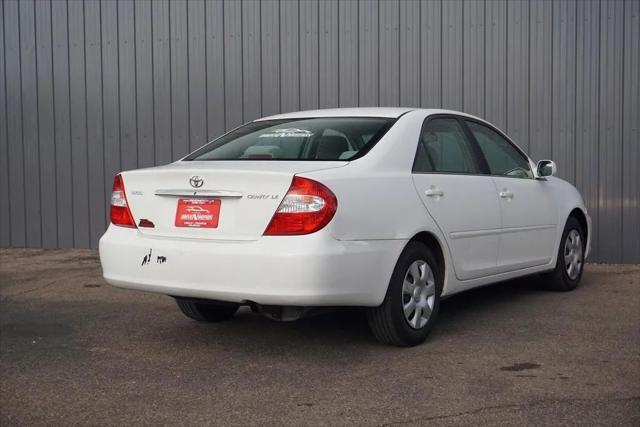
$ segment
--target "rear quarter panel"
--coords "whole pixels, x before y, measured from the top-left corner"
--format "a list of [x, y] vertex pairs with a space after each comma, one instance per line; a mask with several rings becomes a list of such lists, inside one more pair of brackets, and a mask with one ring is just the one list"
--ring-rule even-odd
[[[413, 185], [411, 172], [421, 126], [427, 114], [424, 110], [409, 113], [401, 117], [383, 138], [364, 157], [350, 162], [347, 166], [337, 169], [316, 171], [299, 175], [318, 180], [329, 187], [336, 195], [338, 202], [338, 208], [334, 218], [328, 227], [332, 236], [339, 240], [357, 241], [376, 240], [403, 241], [407, 242], [419, 232], [429, 232], [440, 242], [445, 258], [445, 294], [449, 277], [456, 277], [450, 269], [449, 250], [440, 230], [425, 208]], [[384, 280], [387, 284], [402, 249], [399, 249], [394, 259], [390, 260], [388, 275]]]
[[318, 180], [326, 185], [335, 193], [338, 200], [338, 209], [331, 225], [331, 233], [338, 240], [349, 240], [409, 239], [418, 232], [426, 229], [434, 232], [437, 228], [421, 202], [412, 183], [411, 171], [421, 124], [425, 117], [425, 113], [413, 112], [401, 117], [383, 138], [364, 156], [351, 162], [343, 168], [300, 174]]

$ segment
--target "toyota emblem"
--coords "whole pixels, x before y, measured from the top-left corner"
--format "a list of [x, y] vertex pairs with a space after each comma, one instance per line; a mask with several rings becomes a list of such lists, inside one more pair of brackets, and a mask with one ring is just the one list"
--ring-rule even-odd
[[189, 181], [191, 186], [195, 188], [199, 188], [203, 186], [204, 180], [199, 176], [192, 176]]

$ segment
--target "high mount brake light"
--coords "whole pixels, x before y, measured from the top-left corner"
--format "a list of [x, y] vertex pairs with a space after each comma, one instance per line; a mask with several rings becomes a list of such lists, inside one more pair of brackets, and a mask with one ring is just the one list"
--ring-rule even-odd
[[135, 222], [128, 205], [126, 197], [124, 184], [121, 176], [119, 173], [114, 179], [110, 205], [110, 215], [111, 223], [118, 226], [133, 228], [136, 228]]
[[313, 233], [325, 227], [332, 220], [337, 208], [337, 199], [333, 192], [319, 182], [306, 178], [296, 176], [267, 228], [264, 235], [301, 235]]

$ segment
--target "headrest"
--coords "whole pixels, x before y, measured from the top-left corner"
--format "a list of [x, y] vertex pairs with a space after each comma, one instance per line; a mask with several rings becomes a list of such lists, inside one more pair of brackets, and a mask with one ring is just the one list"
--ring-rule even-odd
[[422, 140], [425, 144], [429, 144], [438, 141], [438, 137], [436, 133], [432, 131], [424, 131], [421, 136]]
[[281, 151], [280, 147], [276, 146], [266, 145], [262, 146], [258, 145], [254, 145], [247, 148], [243, 153], [242, 158], [253, 158], [260, 157], [264, 158], [267, 157], [271, 158], [275, 158], [279, 157]]
[[349, 146], [347, 140], [343, 136], [335, 135], [328, 136], [322, 136], [318, 143], [318, 146], [316, 154], [317, 159], [329, 160], [333, 160], [338, 159], [340, 155], [344, 152], [349, 150]]

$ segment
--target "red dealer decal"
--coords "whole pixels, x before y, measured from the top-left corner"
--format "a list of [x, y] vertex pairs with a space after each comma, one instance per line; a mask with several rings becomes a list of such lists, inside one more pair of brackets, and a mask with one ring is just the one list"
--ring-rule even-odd
[[179, 199], [178, 202], [175, 223], [175, 227], [210, 228], [217, 228], [221, 204], [220, 199]]

